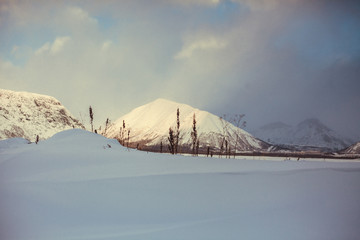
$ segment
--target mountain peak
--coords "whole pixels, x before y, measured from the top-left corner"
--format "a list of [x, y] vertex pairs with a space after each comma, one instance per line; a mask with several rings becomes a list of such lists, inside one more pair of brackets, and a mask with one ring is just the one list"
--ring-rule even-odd
[[298, 126], [300, 128], [315, 128], [319, 131], [331, 131], [331, 129], [329, 128], [318, 119], [316, 118], [309, 118], [299, 123]]
[[163, 104], [177, 104], [176, 102], [163, 98], [157, 98], [157, 99], [149, 103], [152, 104], [150, 103]]
[[182, 108], [183, 111], [189, 109], [194, 109], [194, 108], [186, 104], [180, 103], [170, 100], [162, 98], [159, 98], [149, 103], [142, 106], [141, 107], [147, 106], [156, 107], [157, 107], [163, 111], [163, 110], [171, 108], [172, 109], [176, 111], [178, 107], [179, 108]]

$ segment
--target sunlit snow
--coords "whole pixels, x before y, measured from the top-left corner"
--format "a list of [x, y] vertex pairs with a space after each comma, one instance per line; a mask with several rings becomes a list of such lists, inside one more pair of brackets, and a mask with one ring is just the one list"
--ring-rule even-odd
[[[180, 129], [181, 133], [180, 140], [180, 144], [191, 144], [191, 134], [193, 123], [193, 117], [195, 113], [196, 122], [200, 145], [204, 147], [208, 146], [220, 148], [219, 143], [220, 135], [227, 134], [231, 140], [230, 144], [234, 144], [237, 134], [239, 143], [237, 148], [244, 149], [257, 150], [262, 149], [263, 142], [257, 139], [242, 129], [238, 128], [225, 120], [221, 120], [219, 117], [208, 112], [197, 109], [185, 104], [178, 103], [161, 98], [154, 101], [134, 109], [129, 113], [115, 121], [113, 125], [108, 129], [106, 136], [113, 138], [119, 137], [119, 130], [122, 128], [124, 120], [127, 129], [131, 129], [130, 142], [140, 142], [145, 140], [150, 141], [146, 144], [151, 145], [159, 144], [161, 141], [166, 142], [170, 126], [175, 130], [176, 125], [177, 109], [179, 109], [180, 115]], [[224, 134], [225, 126], [226, 124], [226, 131]]]
[[50, 96], [26, 92], [19, 92], [8, 90], [0, 89], [0, 139], [4, 139], [16, 137], [22, 137], [34, 141], [38, 135], [40, 139], [45, 139], [50, 137], [56, 133], [67, 129], [78, 128], [83, 128], [83, 125], [73, 117], [71, 113], [55, 98]]

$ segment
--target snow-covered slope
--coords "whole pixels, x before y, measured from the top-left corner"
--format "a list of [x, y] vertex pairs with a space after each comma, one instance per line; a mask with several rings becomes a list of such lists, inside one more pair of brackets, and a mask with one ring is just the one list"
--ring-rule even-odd
[[41, 140], [47, 138], [58, 132], [72, 128], [83, 128], [83, 125], [71, 115], [71, 114], [59, 101], [52, 97], [33, 93], [23, 92], [15, 92], [13, 91], [0, 89], [0, 139], [19, 137], [25, 138], [34, 142], [38, 134]]
[[258, 138], [273, 144], [291, 145], [302, 146], [310, 146], [330, 149], [335, 150], [342, 149], [350, 145], [351, 142], [338, 134], [326, 126], [317, 119], [308, 119], [301, 122], [295, 127], [279, 122], [266, 125], [253, 132], [254, 136]]
[[360, 235], [360, 193], [359, 189], [360, 175], [360, 162], [338, 162], [278, 161], [260, 160], [226, 159], [199, 157], [174, 156], [169, 154], [158, 154], [126, 149], [118, 144], [116, 140], [107, 139], [100, 135], [78, 129], [71, 129], [57, 134], [46, 140], [31, 144], [19, 139], [12, 140], [9, 148], [9, 140], [0, 140], [0, 240], [45, 240], [54, 239], [61, 240], [80, 239], [103, 240], [142, 240], [146, 239], [167, 240], [201, 240], [216, 239], [236, 240], [241, 239], [266, 240], [287, 240], [314, 239], [318, 240], [339, 239], [357, 239]]
[[[185, 146], [189, 146], [191, 142], [191, 134], [193, 122], [193, 116], [195, 113], [197, 124], [196, 125], [200, 143], [200, 147], [210, 147], [219, 149], [222, 136], [227, 135], [233, 150], [234, 148], [236, 136], [238, 136], [237, 150], [254, 150], [267, 149], [269, 145], [255, 138], [247, 132], [208, 112], [199, 110], [187, 105], [163, 99], [158, 99], [133, 110], [124, 116], [119, 118], [108, 130], [105, 135], [110, 138], [119, 138], [119, 134], [120, 130], [123, 126], [123, 121], [125, 121], [125, 128], [130, 130], [130, 142], [135, 146], [139, 143], [140, 147], [147, 146], [158, 146], [162, 142], [166, 146], [170, 126], [175, 130], [176, 124], [176, 114], [178, 107], [180, 112], [180, 133], [181, 139], [179, 145]], [[227, 129], [224, 135], [224, 126]]]
[[360, 154], [360, 142], [358, 142], [341, 151], [341, 153], [348, 154]]

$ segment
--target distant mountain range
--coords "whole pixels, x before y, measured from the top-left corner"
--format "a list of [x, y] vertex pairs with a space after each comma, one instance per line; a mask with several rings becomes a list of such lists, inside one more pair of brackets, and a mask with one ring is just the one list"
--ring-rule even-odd
[[236, 147], [237, 151], [254, 151], [267, 150], [271, 145], [255, 138], [251, 134], [216, 116], [208, 112], [197, 109], [190, 106], [163, 99], [157, 99], [157, 100], [137, 108], [124, 116], [119, 118], [107, 131], [104, 135], [110, 138], [121, 138], [121, 129], [123, 129], [123, 122], [125, 122], [125, 128], [130, 130], [130, 137], [129, 141], [132, 146], [137, 146], [143, 149], [153, 149], [158, 150], [160, 145], [164, 144], [164, 150], [167, 150], [167, 139], [169, 135], [169, 128], [176, 129], [177, 111], [179, 107], [180, 117], [180, 138], [179, 145], [181, 145], [183, 151], [188, 151], [191, 146], [191, 134], [193, 123], [193, 116], [195, 113], [196, 124], [200, 148], [204, 149], [210, 147], [214, 150], [220, 150], [225, 136], [229, 146], [234, 152], [236, 139], [237, 139]]
[[306, 119], [295, 126], [291, 126], [287, 124], [280, 122], [271, 123], [259, 128], [253, 132], [254, 136], [267, 142], [272, 144], [281, 145], [286, 145], [306, 148], [307, 147], [314, 147], [327, 149], [332, 150], [338, 150], [343, 149], [347, 147], [353, 143], [352, 141], [345, 138], [328, 127], [319, 120], [314, 118], [310, 119]]
[[[359, 145], [350, 146], [353, 142], [343, 137], [316, 119], [307, 119], [295, 126], [279, 122], [268, 124], [253, 132], [253, 135], [237, 127], [223, 119], [208, 112], [197, 109], [187, 105], [163, 99], [159, 99], [134, 109], [103, 130], [102, 134], [110, 138], [120, 139], [131, 147], [153, 151], [159, 151], [162, 144], [163, 151], [167, 151], [169, 128], [176, 130], [177, 108], [180, 113], [180, 135], [179, 140], [180, 152], [190, 152], [192, 145], [191, 133], [193, 126], [193, 117], [195, 113], [197, 133], [200, 152], [204, 152], [208, 148], [215, 152], [220, 150], [225, 151], [226, 144], [232, 153], [236, 152], [271, 151], [304, 151], [321, 149], [331, 151], [340, 151], [350, 153], [359, 151]], [[35, 140], [37, 135], [43, 140], [58, 132], [72, 128], [85, 128], [57, 99], [49, 96], [25, 92], [17, 92], [0, 89], [0, 140], [15, 137], [21, 137], [31, 141]], [[122, 127], [125, 122], [125, 129]]]
[[21, 137], [31, 141], [35, 141], [37, 134], [41, 140], [47, 138], [58, 132], [72, 128], [85, 128], [77, 119], [75, 119], [72, 115], [57, 99], [49, 96], [25, 92], [18, 92], [0, 89], [0, 139], [4, 139], [16, 137]]

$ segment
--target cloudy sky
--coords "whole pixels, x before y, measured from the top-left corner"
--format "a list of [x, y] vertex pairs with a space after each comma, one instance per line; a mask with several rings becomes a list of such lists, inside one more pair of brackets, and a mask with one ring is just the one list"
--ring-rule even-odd
[[316, 117], [340, 133], [360, 139], [360, 1], [314, 0], [149, 0], [60, 1], [34, 1], [0, 0], [0, 88], [40, 93], [56, 97], [77, 117], [87, 114], [89, 105], [93, 106], [97, 123], [104, 122], [107, 117], [114, 120], [136, 107], [161, 97], [187, 104], [217, 114], [245, 113], [249, 130], [274, 121], [282, 121], [289, 124], [296, 124], [309, 117]]

